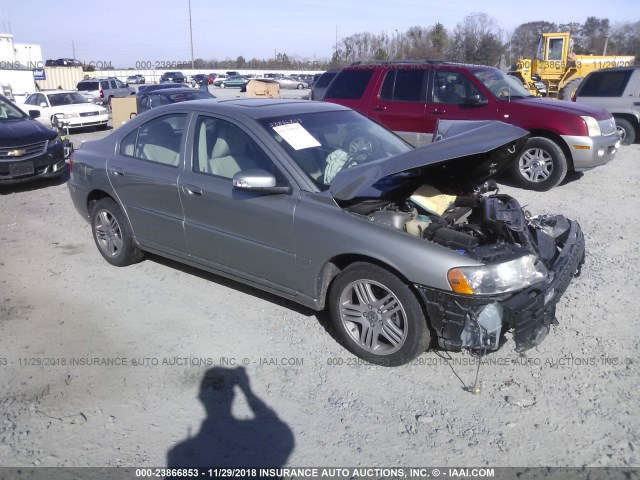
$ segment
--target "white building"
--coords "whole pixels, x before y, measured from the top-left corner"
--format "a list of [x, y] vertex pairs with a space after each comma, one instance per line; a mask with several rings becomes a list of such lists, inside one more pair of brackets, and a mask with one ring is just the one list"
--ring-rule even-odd
[[15, 44], [13, 40], [13, 35], [2, 33], [0, 37], [0, 93], [4, 93], [11, 96], [22, 95], [36, 91], [33, 69], [44, 69], [44, 64], [40, 45], [20, 44]]
[[22, 44], [14, 43], [13, 35], [4, 33], [0, 33], [0, 69], [11, 69], [15, 70], [24, 69], [32, 70], [35, 68], [44, 68], [43, 56], [40, 45], [32, 44]]

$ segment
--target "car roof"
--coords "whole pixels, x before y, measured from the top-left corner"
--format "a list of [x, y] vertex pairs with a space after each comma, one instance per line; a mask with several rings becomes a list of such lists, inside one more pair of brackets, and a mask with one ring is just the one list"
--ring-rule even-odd
[[[349, 111], [349, 108], [337, 104], [320, 102], [314, 102], [306, 100], [266, 99], [259, 99], [200, 100], [196, 100], [189, 102], [191, 108], [211, 111], [213, 113], [219, 113], [231, 116], [235, 115], [248, 117], [256, 120], [264, 118], [299, 114], [330, 111]], [[168, 106], [160, 107], [168, 110], [184, 108], [184, 104], [177, 103]]]
[[43, 90], [39, 92], [34, 92], [36, 93], [49, 94], [55, 94], [74, 93], [78, 93], [77, 91], [73, 90]]

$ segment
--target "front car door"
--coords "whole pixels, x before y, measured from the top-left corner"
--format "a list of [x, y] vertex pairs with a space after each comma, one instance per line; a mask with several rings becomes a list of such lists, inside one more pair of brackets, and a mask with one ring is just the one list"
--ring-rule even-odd
[[121, 140], [117, 151], [107, 162], [107, 173], [113, 187], [129, 219], [136, 239], [147, 248], [159, 250], [174, 254], [185, 251], [186, 244], [182, 222], [184, 217], [177, 185], [178, 177], [184, 166], [184, 140], [188, 117], [188, 113], [175, 113], [153, 118], [128, 134]]
[[[480, 89], [464, 72], [435, 68], [433, 72], [433, 79], [429, 94], [430, 99], [426, 111], [426, 123], [428, 131], [433, 132], [438, 119], [453, 120], [492, 120], [497, 119], [497, 112], [494, 100], [488, 98]], [[478, 94], [483, 105], [470, 105], [465, 103], [465, 99]]]
[[[195, 121], [193, 140], [192, 166], [184, 171], [179, 180], [180, 192], [185, 214], [185, 229], [188, 249], [194, 261], [292, 295], [298, 290], [294, 279], [295, 260], [294, 209], [300, 198], [299, 190], [270, 156], [260, 141], [230, 119], [202, 114]], [[275, 176], [279, 186], [292, 186], [289, 194], [269, 194], [239, 190], [233, 187], [232, 178], [238, 172], [253, 169], [266, 170]]]

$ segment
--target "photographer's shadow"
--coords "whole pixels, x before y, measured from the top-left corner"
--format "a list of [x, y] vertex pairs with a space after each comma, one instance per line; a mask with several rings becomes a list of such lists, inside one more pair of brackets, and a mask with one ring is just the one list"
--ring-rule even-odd
[[[201, 383], [199, 397], [208, 413], [197, 436], [188, 438], [174, 447], [167, 453], [167, 464], [169, 468], [181, 468], [198, 467], [202, 468], [221, 467], [240, 467], [244, 468], [267, 467], [275, 468], [284, 466], [294, 446], [294, 439], [291, 429], [264, 402], [252, 392], [244, 366], [233, 369], [214, 367], [206, 371]], [[253, 414], [254, 419], [238, 419], [233, 417], [231, 409], [235, 396], [236, 385], [244, 395]]]

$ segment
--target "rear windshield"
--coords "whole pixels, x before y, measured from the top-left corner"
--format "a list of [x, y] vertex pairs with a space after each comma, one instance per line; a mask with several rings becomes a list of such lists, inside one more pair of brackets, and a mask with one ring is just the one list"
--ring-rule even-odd
[[77, 88], [77, 90], [81, 91], [85, 91], [98, 90], [98, 82], [90, 81], [92, 82], [82, 82], [78, 83]]
[[578, 96], [593, 97], [620, 97], [623, 93], [631, 75], [634, 70], [625, 70], [623, 71], [604, 71], [593, 73], [583, 82], [577, 94]]
[[330, 85], [324, 98], [347, 99], [357, 99], [361, 98], [375, 70], [355, 69], [357, 70], [344, 70], [339, 73]]
[[328, 86], [331, 81], [336, 76], [338, 72], [328, 72], [326, 73], [321, 75], [317, 81], [315, 85], [316, 86], [322, 88], [324, 88]]

